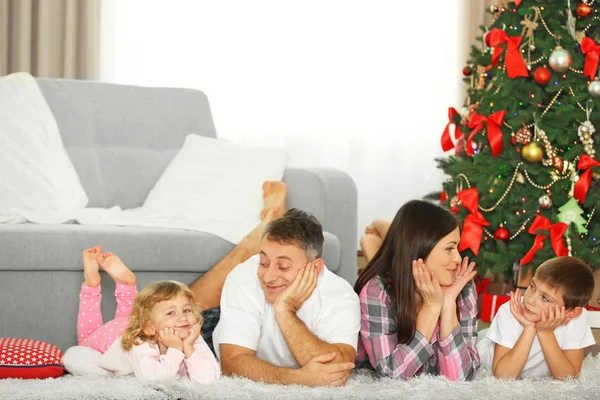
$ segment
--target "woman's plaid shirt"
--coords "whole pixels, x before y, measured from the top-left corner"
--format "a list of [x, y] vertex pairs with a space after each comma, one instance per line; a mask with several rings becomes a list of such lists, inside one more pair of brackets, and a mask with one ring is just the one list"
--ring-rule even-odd
[[357, 366], [369, 366], [375, 369], [378, 375], [382, 377], [405, 379], [424, 373], [444, 376], [450, 380], [457, 381], [471, 380], [480, 362], [479, 355], [475, 345], [477, 337], [477, 297], [475, 287], [472, 281], [467, 284], [460, 294], [457, 301], [460, 322], [445, 340], [439, 342], [439, 322], [429, 343], [419, 331], [415, 331], [415, 335], [409, 344], [399, 344], [396, 329], [395, 301], [392, 302], [388, 291], [390, 280], [376, 276], [363, 287], [359, 295], [361, 310], [361, 326], [357, 357]]

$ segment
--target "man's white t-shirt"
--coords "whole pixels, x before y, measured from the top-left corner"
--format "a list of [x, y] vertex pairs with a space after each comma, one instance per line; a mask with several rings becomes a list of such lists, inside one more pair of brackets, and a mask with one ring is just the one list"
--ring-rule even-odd
[[[581, 349], [596, 343], [588, 322], [587, 310], [583, 309], [581, 315], [571, 320], [566, 324], [557, 327], [554, 331], [559, 347], [564, 350], [573, 349]], [[510, 301], [500, 307], [498, 312], [492, 321], [491, 325], [487, 333], [487, 338], [493, 342], [508, 348], [513, 348], [523, 331], [524, 327], [514, 316], [510, 310]], [[526, 363], [521, 374], [521, 378], [528, 377], [540, 377], [550, 375], [550, 371], [548, 366], [538, 338], [536, 334]], [[493, 354], [489, 361], [493, 360]]]
[[[220, 357], [220, 344], [232, 344], [255, 350], [258, 358], [280, 367], [295, 368], [299, 366], [286, 343], [275, 318], [273, 303], [267, 302], [257, 276], [261, 256], [257, 255], [236, 267], [228, 276], [225, 282], [221, 298], [221, 316], [213, 334], [213, 341], [217, 357]], [[358, 297], [349, 283], [324, 267], [318, 278], [317, 287], [296, 314], [306, 325], [312, 334], [327, 343], [347, 344], [357, 349], [360, 326], [360, 306]]]

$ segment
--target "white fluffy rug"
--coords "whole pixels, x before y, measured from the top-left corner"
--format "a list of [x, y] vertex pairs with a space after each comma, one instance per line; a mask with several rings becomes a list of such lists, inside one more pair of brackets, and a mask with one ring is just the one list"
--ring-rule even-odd
[[236, 378], [227, 378], [208, 386], [193, 386], [190, 382], [166, 383], [144, 383], [132, 377], [77, 377], [69, 375], [61, 378], [48, 380], [0, 380], [0, 398], [5, 399], [121, 399], [129, 400], [146, 399], [270, 399], [457, 399], [467, 400], [482, 399], [600, 399], [600, 357], [589, 357], [585, 361], [580, 379], [561, 382], [547, 378], [535, 380], [499, 380], [491, 377], [487, 371], [480, 371], [474, 381], [465, 383], [453, 383], [439, 377], [420, 377], [407, 382], [387, 379], [378, 381], [367, 370], [355, 371], [351, 376], [346, 386], [341, 388], [312, 388], [296, 386], [267, 385]]

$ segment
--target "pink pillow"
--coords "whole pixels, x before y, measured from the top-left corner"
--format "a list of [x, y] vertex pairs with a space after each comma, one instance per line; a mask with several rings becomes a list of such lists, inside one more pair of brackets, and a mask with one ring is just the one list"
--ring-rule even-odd
[[56, 346], [40, 341], [28, 339], [6, 338], [0, 338], [0, 378], [42, 379], [62, 376], [66, 372], [62, 363], [63, 353]]

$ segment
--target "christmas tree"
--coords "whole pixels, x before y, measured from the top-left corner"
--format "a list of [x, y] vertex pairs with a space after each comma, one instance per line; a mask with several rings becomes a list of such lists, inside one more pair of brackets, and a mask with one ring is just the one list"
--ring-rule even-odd
[[489, 9], [494, 18], [492, 25], [484, 28], [463, 71], [468, 88], [464, 105], [459, 112], [450, 107], [448, 125], [442, 135], [442, 147], [446, 152], [454, 148], [454, 155], [436, 161], [449, 177], [444, 184], [440, 199], [462, 221], [460, 251], [477, 261], [482, 276], [489, 271], [512, 276], [519, 266], [534, 267], [555, 256], [574, 255], [598, 267], [600, 238], [600, 218], [596, 209], [600, 201], [600, 192], [594, 170], [600, 163], [594, 159], [597, 142], [594, 126], [600, 126], [600, 81], [597, 76], [600, 51], [600, 6], [592, 0], [499, 0]]

